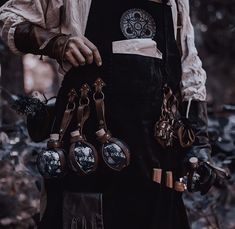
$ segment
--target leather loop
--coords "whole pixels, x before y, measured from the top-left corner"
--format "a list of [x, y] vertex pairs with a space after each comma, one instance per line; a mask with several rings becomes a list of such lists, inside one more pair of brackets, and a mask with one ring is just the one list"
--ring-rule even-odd
[[94, 98], [96, 108], [98, 121], [99, 129], [104, 129], [107, 133], [107, 126], [105, 118], [105, 110], [104, 99], [104, 95], [102, 90], [105, 85], [104, 81], [102, 79], [98, 78], [93, 85], [95, 89], [95, 93], [93, 95], [93, 100]]
[[93, 98], [95, 102], [96, 109], [98, 122], [98, 126], [99, 130], [96, 133], [98, 137], [98, 140], [103, 144], [102, 147], [102, 153], [103, 159], [107, 166], [114, 170], [119, 171], [120, 171], [129, 165], [130, 161], [130, 154], [128, 146], [122, 141], [118, 139], [112, 137], [110, 132], [108, 130], [105, 118], [105, 112], [104, 95], [102, 90], [105, 85], [106, 84], [102, 81], [103, 80], [99, 78], [94, 82], [95, 91], [93, 95]]
[[68, 105], [67, 103], [66, 109], [63, 116], [60, 128], [60, 140], [61, 142], [67, 129], [72, 119], [74, 111], [76, 106], [75, 103], [75, 99], [77, 96], [76, 92], [73, 88], [68, 94], [69, 98]]
[[107, 131], [107, 126], [105, 118], [105, 108], [104, 101], [103, 99], [99, 99], [97, 100], [96, 98], [95, 102], [97, 114], [99, 129], [105, 129], [103, 130]]
[[96, 170], [98, 163], [98, 156], [95, 147], [86, 141], [86, 138], [83, 133], [83, 127], [85, 123], [88, 119], [90, 114], [89, 101], [88, 92], [89, 94], [90, 89], [88, 85], [89, 84], [83, 84], [80, 90], [81, 96], [79, 101], [79, 105], [77, 109], [77, 119], [78, 123], [77, 126], [77, 130], [71, 133], [72, 138], [71, 139], [71, 144], [69, 153], [69, 157], [70, 163], [72, 170], [78, 173], [87, 174]]
[[79, 129], [82, 136], [83, 136], [83, 128], [84, 124], [87, 120], [88, 119], [90, 114], [90, 110], [88, 105], [82, 105], [78, 107], [77, 112], [78, 125], [78, 129]]

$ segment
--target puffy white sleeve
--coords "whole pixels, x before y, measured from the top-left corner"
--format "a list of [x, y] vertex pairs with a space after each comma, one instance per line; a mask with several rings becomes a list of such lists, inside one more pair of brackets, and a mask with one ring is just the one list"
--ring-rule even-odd
[[207, 76], [205, 71], [202, 67], [202, 63], [198, 55], [197, 50], [195, 46], [194, 31], [190, 18], [189, 0], [178, 0], [179, 10], [182, 16], [181, 40], [182, 48], [182, 73], [181, 90], [182, 96], [184, 101], [194, 100], [201, 101], [206, 101], [206, 89], [205, 85]]
[[59, 11], [63, 1], [61, 0], [57, 0], [53, 1], [49, 0], [10, 0], [0, 8], [0, 35], [3, 40], [14, 53], [20, 54], [15, 45], [14, 39], [14, 35], [17, 25], [22, 22], [27, 21], [31, 22], [43, 28], [53, 30], [53, 28], [58, 31], [59, 21]]

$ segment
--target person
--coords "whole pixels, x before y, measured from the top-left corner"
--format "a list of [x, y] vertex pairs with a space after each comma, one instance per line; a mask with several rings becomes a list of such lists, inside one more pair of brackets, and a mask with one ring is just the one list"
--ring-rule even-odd
[[[101, 78], [106, 84], [104, 89], [106, 112], [106, 120], [113, 135], [125, 141], [130, 149], [130, 164], [120, 172], [114, 171], [100, 163], [96, 171], [88, 175], [75, 174], [70, 168], [62, 178], [54, 179], [45, 179], [46, 200], [41, 202], [47, 204], [42, 206], [40, 228], [63, 228], [130, 229], [134, 228], [183, 229], [190, 228], [182, 198], [182, 193], [158, 183], [153, 181], [152, 174], [154, 168], [160, 168], [164, 177], [168, 170], [175, 181], [181, 177], [182, 165], [186, 158], [193, 156], [202, 161], [208, 161], [210, 156], [210, 147], [207, 130], [206, 93], [205, 83], [206, 75], [194, 44], [194, 31], [190, 20], [188, 0], [124, 0], [114, 1], [106, 0], [94, 1], [82, 0], [74, 1], [50, 0], [52, 1], [40, 0], [29, 1], [23, 0], [10, 0], [0, 9], [1, 36], [12, 51], [19, 54], [29, 53], [48, 56], [57, 60], [60, 66], [60, 71], [65, 74], [56, 102], [56, 116], [53, 128], [53, 133], [59, 132], [60, 125], [67, 102], [68, 93], [73, 88], [78, 92], [84, 83], [91, 86], [97, 78]], [[165, 149], [154, 139], [154, 125], [160, 117], [163, 98], [163, 86], [167, 83], [175, 94], [180, 91], [181, 99], [182, 115], [187, 114], [196, 135], [196, 139], [190, 149], [180, 151], [175, 148]], [[88, 141], [98, 148], [95, 134], [97, 127], [96, 113], [94, 103], [91, 107], [90, 118], [84, 128]], [[69, 152], [70, 138], [70, 133], [76, 129], [76, 118], [65, 133], [64, 146], [65, 152]]]

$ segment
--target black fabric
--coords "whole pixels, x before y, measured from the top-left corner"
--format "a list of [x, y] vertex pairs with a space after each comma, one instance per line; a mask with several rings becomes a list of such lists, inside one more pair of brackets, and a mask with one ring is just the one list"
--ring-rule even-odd
[[[121, 172], [114, 172], [108, 168], [100, 161], [98, 169], [95, 173], [87, 176], [76, 175], [70, 170], [65, 178], [59, 181], [61, 186], [57, 193], [67, 190], [75, 192], [95, 192], [103, 194], [104, 229], [150, 229], [154, 228], [161, 229], [184, 229], [189, 228], [181, 195], [173, 190], [162, 187], [152, 181], [152, 168], [161, 167], [164, 171], [169, 170], [174, 171], [174, 177], [178, 178], [181, 162], [182, 152], [167, 151], [161, 148], [154, 139], [154, 124], [159, 118], [163, 95], [162, 88], [166, 80], [164, 75], [162, 60], [154, 58], [136, 55], [118, 54], [112, 54], [112, 41], [122, 40], [126, 39], [120, 28], [120, 20], [123, 13], [130, 9], [141, 9], [152, 15], [156, 24], [156, 34], [154, 38], [164, 55], [164, 28], [163, 5], [151, 1], [137, 0], [122, 0], [118, 1], [102, 0], [93, 0], [87, 26], [86, 37], [94, 43], [100, 51], [103, 59], [103, 65], [100, 69], [94, 64], [71, 70], [65, 77], [58, 96], [57, 105], [57, 112], [54, 132], [58, 131], [67, 99], [67, 94], [71, 88], [79, 89], [83, 83], [93, 84], [97, 77], [101, 77], [108, 85], [104, 88], [107, 124], [113, 136], [125, 141], [130, 148], [131, 156], [131, 164]], [[166, 9], [168, 37], [168, 75], [167, 80], [173, 89], [177, 90], [180, 82], [181, 74], [181, 67], [180, 58], [175, 39], [170, 5]], [[87, 140], [99, 149], [99, 145], [96, 140], [97, 123], [94, 103], [91, 103], [91, 115], [84, 129]], [[46, 221], [52, 221], [61, 217], [61, 209], [56, 207], [49, 203], [43, 221], [43, 229], [47, 229]], [[64, 139], [66, 149], [69, 149], [69, 133], [76, 128], [76, 118], [75, 116]], [[52, 182], [47, 181], [46, 186], [47, 191], [56, 193]]]

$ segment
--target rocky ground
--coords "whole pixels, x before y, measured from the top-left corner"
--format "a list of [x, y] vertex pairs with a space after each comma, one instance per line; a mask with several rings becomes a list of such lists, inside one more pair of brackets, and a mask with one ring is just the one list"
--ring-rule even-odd
[[[1, 141], [0, 152], [0, 228], [9, 229], [18, 229], [35, 228], [39, 218], [40, 177], [35, 164], [37, 153], [44, 145], [44, 143], [38, 144], [32, 143], [28, 137], [24, 122], [20, 122], [12, 126], [5, 126], [0, 129], [0, 137]], [[235, 128], [235, 115], [215, 117], [212, 115], [209, 122], [211, 142], [213, 146], [213, 159], [218, 166], [226, 167], [230, 169], [232, 177], [231, 179], [218, 186], [213, 188], [206, 197], [199, 194], [190, 194], [185, 192], [184, 198], [190, 220], [192, 224], [192, 229], [235, 229], [235, 221], [234, 217], [235, 213], [235, 148], [234, 144]]]

